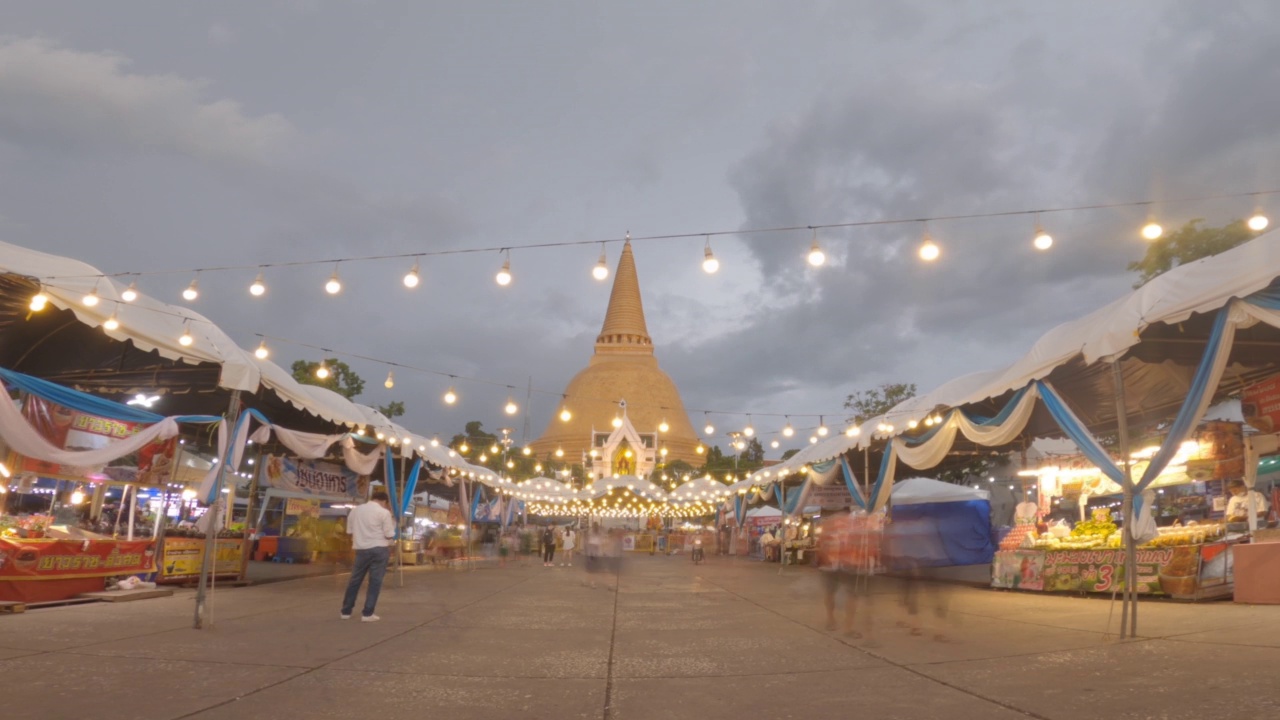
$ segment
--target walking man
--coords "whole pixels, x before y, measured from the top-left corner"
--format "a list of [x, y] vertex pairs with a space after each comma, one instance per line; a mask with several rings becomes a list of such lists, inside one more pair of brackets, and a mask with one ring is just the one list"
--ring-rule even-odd
[[390, 557], [390, 545], [395, 537], [395, 523], [389, 508], [389, 496], [384, 490], [373, 491], [370, 501], [351, 510], [346, 521], [346, 532], [352, 536], [355, 559], [353, 570], [345, 594], [340, 615], [343, 620], [350, 619], [361, 586], [367, 574], [369, 579], [362, 616], [362, 622], [375, 622], [381, 619], [374, 612]]
[[543, 563], [545, 567], [552, 567], [556, 546], [556, 536], [552, 525], [549, 524], [544, 527], [541, 538], [543, 553]]

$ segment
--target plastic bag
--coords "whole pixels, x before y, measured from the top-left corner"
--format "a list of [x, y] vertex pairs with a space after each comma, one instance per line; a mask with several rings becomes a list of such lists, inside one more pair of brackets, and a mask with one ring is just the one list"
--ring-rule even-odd
[[1049, 525], [1048, 532], [1053, 538], [1062, 539], [1071, 535], [1071, 529], [1064, 520], [1057, 520]]

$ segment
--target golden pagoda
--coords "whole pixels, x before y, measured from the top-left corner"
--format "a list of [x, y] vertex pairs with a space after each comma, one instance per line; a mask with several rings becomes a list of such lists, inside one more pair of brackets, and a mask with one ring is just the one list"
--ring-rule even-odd
[[[545, 431], [530, 447], [537, 458], [553, 456], [562, 449], [564, 461], [607, 468], [610, 473], [646, 475], [658, 463], [683, 460], [698, 467], [704, 459], [696, 450], [702, 445], [689, 420], [675, 383], [660, 369], [646, 325], [633, 253], [628, 239], [619, 260], [604, 322], [588, 366], [572, 378]], [[561, 419], [561, 411], [567, 409], [571, 416], [567, 422]]]

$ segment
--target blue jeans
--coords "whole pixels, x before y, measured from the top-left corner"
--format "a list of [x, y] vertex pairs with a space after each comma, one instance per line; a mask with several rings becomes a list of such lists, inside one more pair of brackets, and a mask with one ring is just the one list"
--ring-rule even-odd
[[356, 550], [352, 573], [345, 594], [341, 611], [343, 615], [350, 615], [354, 607], [360, 587], [368, 574], [369, 580], [363, 612], [364, 617], [373, 615], [388, 565], [390, 553], [389, 547]]

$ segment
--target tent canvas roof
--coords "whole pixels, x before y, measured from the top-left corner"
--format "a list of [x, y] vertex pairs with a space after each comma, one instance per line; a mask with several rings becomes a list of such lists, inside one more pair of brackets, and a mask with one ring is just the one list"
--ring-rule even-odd
[[892, 489], [891, 502], [895, 505], [959, 502], [990, 499], [990, 492], [963, 485], [958, 485], [924, 477], [916, 477], [897, 482]]

